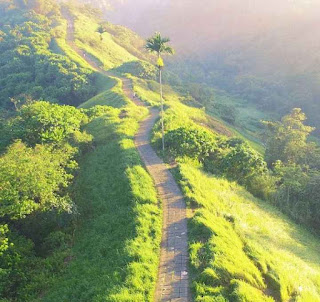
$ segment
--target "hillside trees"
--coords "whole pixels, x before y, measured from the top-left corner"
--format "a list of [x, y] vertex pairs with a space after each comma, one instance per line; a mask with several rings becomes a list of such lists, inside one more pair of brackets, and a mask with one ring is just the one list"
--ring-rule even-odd
[[[0, 279], [0, 297], [22, 301], [27, 299], [23, 292], [26, 286], [37, 272], [39, 265], [44, 266], [46, 270], [57, 269], [63, 262], [63, 258], [70, 243], [70, 236], [61, 228], [61, 224], [70, 227], [76, 208], [69, 187], [72, 182], [77, 166], [78, 153], [83, 145], [91, 142], [91, 136], [82, 131], [82, 126], [86, 124], [90, 119], [84, 111], [70, 106], [62, 106], [43, 101], [26, 104], [19, 108], [17, 114], [2, 123], [2, 129], [7, 137], [1, 140], [1, 149], [6, 151], [0, 156], [0, 261], [1, 268]], [[51, 253], [56, 253], [52, 261], [39, 257]], [[96, 110], [91, 110], [89, 113], [92, 119]], [[61, 252], [57, 251], [61, 246]]]
[[267, 137], [266, 160], [269, 165], [272, 165], [276, 160], [280, 160], [284, 163], [294, 162], [296, 163], [300, 163], [305, 160], [306, 151], [308, 146], [307, 139], [309, 134], [315, 129], [304, 124], [306, 116], [300, 108], [294, 108], [291, 113], [283, 117], [280, 122], [263, 122], [267, 127], [267, 131], [266, 135]]
[[214, 134], [199, 127], [185, 126], [166, 132], [166, 138], [169, 155], [174, 158], [188, 157], [200, 162], [206, 171], [236, 181], [257, 197], [268, 200], [297, 221], [319, 231], [320, 215], [320, 148], [314, 143], [308, 141], [308, 136], [315, 129], [305, 124], [306, 117], [300, 108], [296, 108], [277, 122], [264, 122], [266, 129], [266, 151], [265, 158], [242, 140], [237, 138], [228, 138]]
[[227, 139], [224, 137], [216, 135], [206, 130], [200, 128], [182, 127], [170, 131], [166, 133], [166, 139], [169, 152], [173, 157], [189, 157], [197, 160], [203, 164], [205, 170], [212, 173], [224, 176], [232, 180], [234, 180], [248, 187], [254, 178], [257, 181], [256, 177], [264, 175], [268, 173], [266, 164], [263, 159], [263, 157], [254, 150], [246, 143], [240, 139], [234, 138]]
[[39, 101], [27, 105], [23, 105], [19, 110], [16, 117], [10, 121], [11, 129], [11, 135], [12, 139], [22, 139], [29, 145], [34, 146], [41, 143], [49, 143], [58, 144], [77, 135], [80, 131], [81, 126], [88, 121], [87, 115], [83, 112], [71, 106], [62, 106], [43, 101]]
[[308, 136], [315, 129], [305, 124], [306, 116], [300, 108], [294, 108], [291, 113], [285, 116], [278, 122], [264, 122], [267, 128], [266, 137], [267, 148], [266, 149], [266, 159], [269, 165], [273, 169], [278, 181], [278, 187], [275, 195], [274, 202], [287, 213], [299, 222], [303, 222], [317, 229], [319, 228], [320, 218], [320, 213], [319, 209], [320, 203], [320, 181], [320, 151], [317, 145], [308, 141]]
[[[40, 5], [34, 4], [39, 9], [33, 10], [22, 10], [19, 6], [15, 7], [16, 13], [9, 13], [7, 8], [1, 4], [6, 13], [2, 19], [0, 25], [0, 35], [1, 39], [0, 48], [0, 84], [1, 88], [0, 103], [0, 107], [13, 108], [9, 98], [18, 98], [23, 101], [29, 98], [34, 99], [45, 99], [53, 102], [77, 105], [91, 97], [96, 92], [93, 84], [95, 77], [91, 70], [85, 69], [78, 66], [67, 57], [63, 55], [53, 53], [50, 48], [53, 35], [53, 29], [60, 25], [60, 13], [55, 9], [56, 5], [51, 1], [38, 1]], [[45, 5], [47, 2], [53, 4], [50, 6]]]
[[38, 145], [34, 148], [30, 148], [20, 141], [17, 141], [9, 147], [7, 153], [0, 158], [0, 187], [2, 188], [0, 192], [0, 217], [7, 217], [14, 220], [23, 218], [35, 211], [49, 211], [54, 208], [63, 211], [71, 211], [72, 205], [70, 197], [64, 193], [72, 178], [71, 172], [77, 167], [76, 162], [72, 160], [75, 149], [67, 145], [59, 149], [53, 151], [51, 146]]

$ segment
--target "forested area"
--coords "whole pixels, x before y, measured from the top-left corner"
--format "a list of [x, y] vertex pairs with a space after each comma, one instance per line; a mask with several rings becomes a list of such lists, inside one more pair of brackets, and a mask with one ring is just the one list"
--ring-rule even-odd
[[223, 176], [244, 186], [256, 196], [269, 201], [300, 223], [307, 225], [319, 232], [320, 218], [319, 206], [320, 202], [320, 149], [318, 145], [308, 141], [308, 136], [315, 129], [305, 124], [306, 116], [299, 108], [294, 108], [291, 113], [285, 116], [279, 122], [264, 122], [266, 130], [265, 132], [266, 150], [264, 157], [253, 149], [242, 139], [219, 136], [200, 128], [181, 127], [167, 132], [166, 141], [172, 157], [190, 157], [202, 163], [205, 170], [214, 174]]
[[1, 0], [0, 5], [0, 85], [1, 89], [0, 104], [2, 114], [0, 122], [1, 135], [0, 140], [0, 196], [1, 244], [0, 297], [8, 299], [3, 301], [11, 301], [15, 300], [26, 301], [34, 294], [38, 293], [49, 283], [52, 276], [63, 269], [65, 259], [69, 256], [72, 243], [72, 236], [77, 209], [72, 197], [71, 186], [76, 173], [80, 156], [90, 148], [92, 138], [81, 129], [90, 121], [90, 111], [85, 112], [70, 106], [62, 106], [57, 104], [78, 105], [96, 93], [95, 75], [91, 70], [80, 67], [66, 56], [52, 52], [51, 46], [55, 38], [65, 38], [66, 30], [61, 20], [60, 7], [53, 1], [21, 1]]
[[61, 21], [60, 9], [54, 1], [19, 1], [1, 0], [0, 3], [0, 83], [1, 89], [0, 102], [0, 106], [7, 109], [12, 109], [18, 101], [22, 103], [30, 99], [45, 99], [49, 101], [64, 104], [78, 105], [95, 94], [96, 90], [94, 85], [95, 75], [91, 70], [80, 67], [66, 56], [54, 53], [50, 48], [55, 38], [64, 37], [67, 31]]
[[77, 208], [72, 199], [71, 183], [77, 170], [79, 156], [87, 151], [90, 146], [92, 137], [81, 129], [88, 121], [100, 111], [96, 109], [84, 111], [70, 106], [63, 106], [43, 101], [38, 101], [23, 105], [14, 116], [2, 122], [1, 128], [2, 132], [1, 139], [2, 154], [0, 158], [0, 189], [1, 252], [0, 297], [6, 297], [9, 301], [17, 299], [27, 301], [33, 290], [40, 291], [52, 273], [56, 273], [63, 269], [63, 263], [72, 244], [73, 223], [77, 212]]
[[[69, 55], [59, 48], [66, 40], [66, 20], [62, 19], [58, 3], [50, 0], [0, 0], [0, 231], [0, 302], [27, 301], [152, 301], [157, 275], [161, 234], [161, 208], [152, 179], [144, 168], [133, 141], [141, 120], [147, 115], [147, 109], [135, 106], [124, 93], [121, 79], [98, 76], [91, 70], [80, 67], [81, 62], [89, 68], [89, 63], [69, 47]], [[320, 284], [318, 269], [304, 271], [298, 284], [292, 284], [300, 268], [309, 268], [305, 262], [316, 263], [318, 259], [314, 252], [319, 243], [305, 227], [319, 234], [320, 216], [320, 147], [309, 138], [315, 131], [300, 108], [293, 109], [292, 95], [278, 83], [249, 76], [240, 76], [232, 63], [228, 68], [218, 56], [215, 62], [208, 60], [206, 66], [193, 62], [173, 65], [164, 75], [164, 81], [172, 86], [164, 85], [165, 117], [165, 159], [178, 164], [174, 171], [194, 216], [190, 218], [190, 265], [194, 273], [191, 285], [200, 302], [217, 296], [237, 301], [243, 297], [249, 297], [255, 301], [301, 301], [300, 296], [316, 302], [319, 296], [316, 289]], [[132, 80], [134, 93], [149, 105], [159, 107], [157, 68], [148, 62], [149, 56], [140, 52], [144, 41], [129, 30], [107, 23], [99, 23], [96, 10], [86, 6], [76, 7], [70, 6], [70, 13], [75, 19], [75, 44], [92, 59]], [[266, 111], [277, 108], [278, 121], [253, 121], [252, 130], [259, 129], [259, 141], [252, 147], [252, 141], [233, 131], [242, 113], [234, 104], [240, 97]], [[161, 148], [160, 122], [155, 126], [152, 138], [155, 148]], [[300, 292], [300, 283], [308, 287], [304, 294]], [[99, 33], [99, 24], [108, 29]], [[286, 217], [290, 217], [303, 227], [299, 227]], [[306, 247], [310, 248], [310, 255], [305, 253]], [[208, 114], [213, 112], [218, 120]], [[241, 118], [246, 119], [251, 112]]]
[[[298, 70], [283, 72], [287, 67], [285, 62], [274, 64], [273, 59], [276, 61], [277, 57], [270, 59], [271, 63], [265, 67], [268, 71], [258, 73], [255, 68], [259, 68], [264, 59], [259, 57], [260, 53], [255, 49], [255, 45], [253, 41], [246, 46], [252, 51], [249, 53], [240, 48], [230, 49], [214, 52], [203, 57], [187, 57], [179, 61], [175, 61], [170, 64], [170, 70], [179, 75], [185, 84], [187, 83], [202, 87], [221, 90], [229, 94], [229, 98], [238, 98], [262, 112], [272, 115], [277, 119], [289, 112], [293, 107], [301, 108], [308, 116], [308, 123], [320, 129], [319, 118], [320, 108], [319, 103], [320, 95], [318, 81], [318, 74], [316, 70], [317, 62], [313, 54], [310, 59], [314, 58], [315, 64], [307, 70], [301, 71], [300, 65], [303, 60], [297, 61], [297, 66], [291, 67]], [[219, 106], [219, 102], [212, 96], [210, 102]], [[199, 99], [209, 100], [204, 93]], [[315, 130], [314, 135], [319, 135], [319, 130]], [[269, 70], [273, 66], [275, 70]], [[209, 105], [204, 102], [204, 106]]]

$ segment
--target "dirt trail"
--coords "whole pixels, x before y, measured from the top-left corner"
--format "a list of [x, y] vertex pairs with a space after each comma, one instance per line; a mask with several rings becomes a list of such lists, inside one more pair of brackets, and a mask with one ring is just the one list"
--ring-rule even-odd
[[[179, 301], [184, 302], [191, 301], [191, 297], [189, 289], [188, 260], [187, 228], [186, 207], [182, 194], [169, 169], [157, 155], [151, 146], [149, 140], [150, 134], [155, 123], [159, 115], [159, 111], [150, 107], [150, 115], [145, 120], [141, 122], [139, 130], [135, 137], [135, 144], [146, 167], [153, 179], [163, 206], [163, 232], [161, 246], [160, 265], [157, 285], [156, 290], [155, 301]], [[72, 18], [67, 12], [63, 12], [64, 17], [68, 20], [68, 31], [67, 40], [70, 46], [92, 66], [96, 70], [109, 76], [118, 77], [112, 73], [104, 70], [87, 54], [76, 46], [74, 42], [74, 24]], [[138, 99], [133, 97], [133, 89], [131, 81], [129, 79], [117, 77], [123, 82], [123, 90], [127, 97], [139, 106], [147, 106], [143, 102]]]

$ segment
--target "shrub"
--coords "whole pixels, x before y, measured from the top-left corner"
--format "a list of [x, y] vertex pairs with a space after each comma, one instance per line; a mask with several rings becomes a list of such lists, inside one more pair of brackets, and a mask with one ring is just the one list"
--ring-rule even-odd
[[235, 180], [242, 184], [245, 184], [248, 178], [252, 177], [254, 175], [261, 175], [267, 171], [267, 167], [261, 155], [254, 150], [246, 143], [239, 139], [232, 139], [226, 140], [221, 140], [218, 145], [214, 152], [211, 152], [205, 161], [205, 166], [206, 170], [213, 173], [220, 174], [224, 175], [233, 180]]
[[40, 143], [59, 143], [73, 136], [77, 132], [79, 132], [82, 125], [88, 121], [88, 117], [82, 111], [71, 106], [62, 106], [43, 101], [38, 101], [21, 107], [16, 118], [12, 120], [13, 139], [20, 138], [29, 145], [33, 146]]
[[182, 157], [186, 156], [188, 157], [197, 159], [202, 162], [209, 154], [213, 152], [216, 147], [216, 143], [214, 135], [208, 131], [203, 130], [195, 128], [180, 127], [180, 128], [170, 131], [165, 135], [166, 143], [171, 154], [176, 157]]

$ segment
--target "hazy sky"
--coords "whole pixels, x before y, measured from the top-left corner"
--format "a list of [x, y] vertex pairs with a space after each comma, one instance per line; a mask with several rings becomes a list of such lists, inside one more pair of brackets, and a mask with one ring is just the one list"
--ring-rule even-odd
[[180, 48], [191, 49], [195, 46], [199, 48], [210, 45], [216, 46], [229, 40], [240, 39], [246, 39], [258, 33], [262, 33], [281, 26], [303, 22], [307, 19], [319, 18], [320, 14], [320, 0], [205, 0], [108, 0], [113, 1], [114, 7], [114, 11], [108, 14], [111, 21], [128, 26], [137, 31], [144, 36], [149, 35], [155, 31], [160, 31], [164, 34], [170, 36], [173, 42]]

